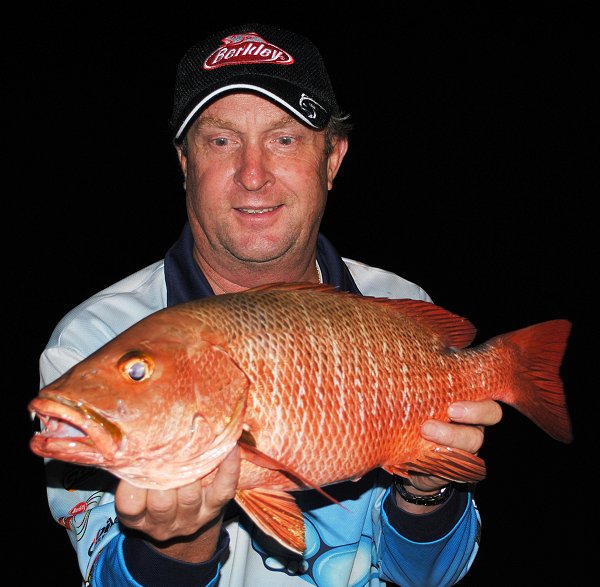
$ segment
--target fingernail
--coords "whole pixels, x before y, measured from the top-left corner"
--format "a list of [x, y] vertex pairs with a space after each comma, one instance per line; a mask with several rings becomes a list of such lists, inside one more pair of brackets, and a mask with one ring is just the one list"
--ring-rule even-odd
[[457, 405], [451, 405], [448, 409], [448, 413], [451, 419], [459, 419], [463, 418], [466, 414], [466, 410], [463, 406]]
[[426, 436], [435, 436], [436, 431], [437, 427], [435, 423], [433, 422], [429, 422], [429, 421], [422, 424], [421, 430], [422, 434]]

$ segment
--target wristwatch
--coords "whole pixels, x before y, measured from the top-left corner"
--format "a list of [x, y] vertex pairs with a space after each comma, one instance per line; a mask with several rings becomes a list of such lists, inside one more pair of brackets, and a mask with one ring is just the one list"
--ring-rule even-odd
[[418, 505], [429, 506], [439, 505], [445, 503], [449, 498], [452, 493], [452, 485], [450, 484], [443, 487], [436, 493], [431, 495], [418, 495], [408, 492], [404, 484], [406, 480], [399, 476], [394, 476], [394, 487], [399, 496], [406, 502]]

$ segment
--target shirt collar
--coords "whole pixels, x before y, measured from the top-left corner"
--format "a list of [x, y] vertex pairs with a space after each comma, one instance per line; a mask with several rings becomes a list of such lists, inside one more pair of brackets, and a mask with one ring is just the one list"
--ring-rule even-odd
[[[164, 262], [167, 293], [167, 305], [170, 306], [195, 299], [215, 295], [207, 279], [193, 258], [193, 236], [188, 222], [187, 221], [179, 238], [166, 253]], [[359, 290], [347, 267], [329, 240], [323, 235], [319, 233], [317, 245], [317, 258], [321, 271], [324, 283], [336, 286], [339, 290], [360, 294]]]

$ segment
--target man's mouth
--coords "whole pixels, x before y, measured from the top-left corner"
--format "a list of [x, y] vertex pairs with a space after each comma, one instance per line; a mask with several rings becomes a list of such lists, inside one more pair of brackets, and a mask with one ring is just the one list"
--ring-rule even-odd
[[274, 207], [260, 208], [236, 208], [238, 211], [249, 214], [262, 214], [271, 212], [279, 208], [281, 206], [272, 206]]

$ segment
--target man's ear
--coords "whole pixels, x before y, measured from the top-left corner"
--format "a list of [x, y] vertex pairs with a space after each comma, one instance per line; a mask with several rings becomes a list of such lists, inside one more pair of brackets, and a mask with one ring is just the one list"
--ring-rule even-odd
[[348, 138], [338, 138], [333, 146], [332, 151], [328, 157], [327, 166], [327, 172], [328, 190], [331, 190], [333, 186], [333, 181], [337, 174], [348, 149]]
[[184, 179], [184, 190], [185, 186], [187, 177], [187, 157], [184, 152], [184, 151], [180, 145], [175, 145], [180, 167], [182, 171]]

